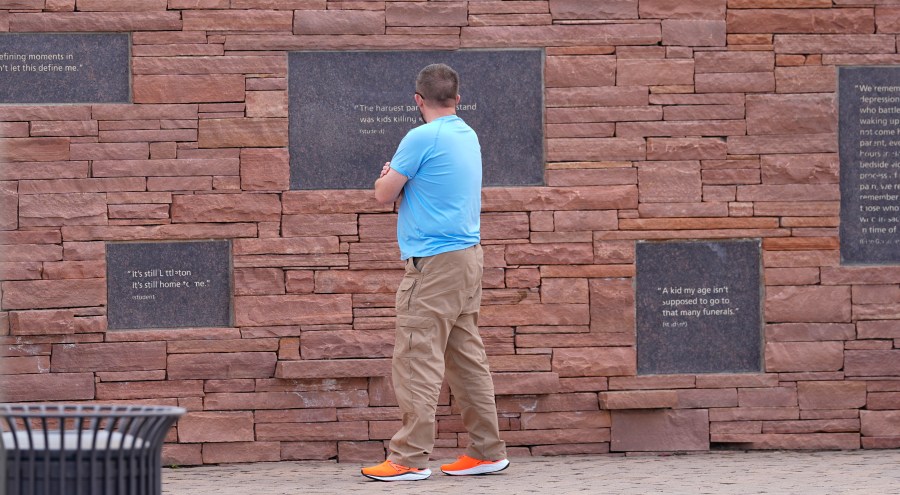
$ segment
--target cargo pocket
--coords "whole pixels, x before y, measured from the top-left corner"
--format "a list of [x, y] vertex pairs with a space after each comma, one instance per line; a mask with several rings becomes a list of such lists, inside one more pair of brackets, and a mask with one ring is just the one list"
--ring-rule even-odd
[[412, 296], [416, 286], [418, 279], [411, 277], [404, 277], [399, 286], [396, 297], [395, 306], [398, 312], [403, 311], [409, 311], [411, 306]]
[[395, 343], [395, 357], [416, 358], [426, 358], [432, 356], [432, 342], [435, 326], [432, 318], [418, 316], [404, 315], [397, 315], [397, 339]]

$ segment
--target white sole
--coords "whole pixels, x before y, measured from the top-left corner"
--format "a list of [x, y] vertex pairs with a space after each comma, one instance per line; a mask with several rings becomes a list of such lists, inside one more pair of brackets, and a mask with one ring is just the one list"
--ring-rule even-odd
[[469, 469], [454, 471], [447, 471], [442, 469], [442, 472], [448, 475], [454, 476], [475, 475], [495, 473], [506, 469], [509, 465], [509, 461], [506, 459], [490, 464], [483, 464]]
[[417, 481], [426, 479], [431, 476], [432, 473], [430, 469], [426, 469], [421, 471], [413, 473], [412, 472], [394, 476], [385, 477], [370, 475], [363, 473], [364, 476], [379, 481]]

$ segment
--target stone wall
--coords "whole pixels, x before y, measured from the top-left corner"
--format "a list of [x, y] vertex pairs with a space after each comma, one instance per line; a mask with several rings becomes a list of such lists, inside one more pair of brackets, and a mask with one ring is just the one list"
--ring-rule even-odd
[[[364, 190], [289, 191], [287, 52], [300, 50], [438, 49], [540, 47], [545, 49], [545, 186], [484, 189], [485, 296], [481, 321], [497, 388], [501, 425], [512, 456], [744, 448], [749, 449], [900, 448], [900, 266], [841, 266], [838, 237], [840, 207], [836, 65], [897, 65], [900, 9], [886, 0], [356, 1], [292, 0], [0, 0], [0, 32], [131, 32], [133, 104], [0, 105], [0, 192], [2, 391], [6, 401], [97, 401], [180, 405], [190, 410], [167, 439], [166, 463], [189, 464], [305, 459], [378, 460], [399, 423], [388, 377], [393, 338], [393, 292], [403, 272], [394, 238], [395, 215]], [[634, 266], [636, 240], [762, 238], [764, 274], [764, 373], [636, 376]], [[105, 242], [233, 239], [234, 325], [230, 328], [107, 330]], [[438, 457], [454, 456], [468, 440], [446, 389], [439, 405]]]

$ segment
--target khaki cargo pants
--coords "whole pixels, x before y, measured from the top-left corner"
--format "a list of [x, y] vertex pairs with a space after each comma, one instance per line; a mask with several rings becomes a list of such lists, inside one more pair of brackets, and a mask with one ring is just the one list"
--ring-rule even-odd
[[446, 377], [453, 395], [461, 410], [462, 419], [470, 438], [466, 454], [481, 460], [506, 459], [505, 444], [500, 438], [493, 385], [483, 344], [477, 329], [477, 322], [482, 291], [483, 253], [480, 245], [416, 260], [407, 259], [406, 272], [396, 295], [397, 325], [392, 367], [394, 389], [402, 414], [403, 426], [391, 439], [389, 460], [408, 467], [425, 468], [435, 442], [435, 414], [442, 381]]

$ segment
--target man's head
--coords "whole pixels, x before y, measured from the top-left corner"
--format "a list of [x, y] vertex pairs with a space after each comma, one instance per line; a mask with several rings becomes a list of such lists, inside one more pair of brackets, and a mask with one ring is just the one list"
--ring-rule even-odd
[[426, 104], [430, 106], [445, 107], [456, 107], [458, 99], [459, 76], [455, 70], [445, 64], [431, 64], [422, 69], [419, 73], [416, 79], [416, 93], [425, 100]]

